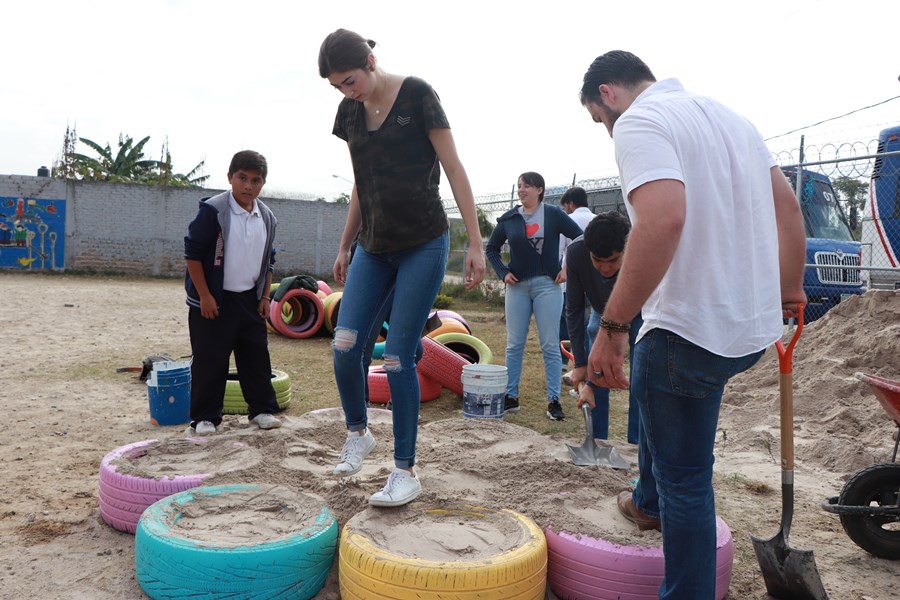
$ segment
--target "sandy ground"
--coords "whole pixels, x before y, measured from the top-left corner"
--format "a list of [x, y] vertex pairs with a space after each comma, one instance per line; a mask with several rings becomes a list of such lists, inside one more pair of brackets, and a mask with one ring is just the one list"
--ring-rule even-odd
[[[135, 577], [133, 536], [110, 528], [99, 515], [97, 477], [101, 458], [111, 450], [139, 440], [180, 438], [184, 426], [160, 427], [150, 424], [146, 388], [135, 384], [135, 374], [107, 375], [122, 357], [146, 356], [158, 348], [189, 347], [179, 281], [135, 281], [0, 274], [0, 317], [3, 351], [0, 355], [0, 390], [9, 416], [0, 444], [5, 483], [0, 489], [0, 598], [120, 599], [145, 598]], [[898, 597], [900, 563], [874, 558], [857, 547], [845, 534], [837, 517], [820, 509], [822, 500], [838, 493], [849, 475], [870, 464], [889, 461], [895, 428], [866, 386], [852, 377], [859, 370], [900, 380], [900, 293], [884, 292], [849, 301], [806, 329], [794, 357], [796, 454], [795, 511], [789, 546], [813, 551], [824, 585], [832, 599], [885, 600]], [[570, 463], [563, 442], [508, 423], [459, 418], [423, 424], [418, 448], [424, 502], [445, 505], [471, 503], [518, 510], [544, 526], [636, 545], [658, 545], [658, 533], [635, 535], [615, 510], [613, 496], [637, 474], [602, 468], [578, 468]], [[730, 383], [722, 412], [716, 458], [717, 511], [734, 532], [736, 553], [729, 599], [767, 598], [749, 535], [768, 538], [778, 531], [781, 512], [779, 456], [777, 359], [770, 351], [755, 368]], [[247, 482], [279, 484], [319, 496], [330, 506], [340, 525], [366, 508], [366, 498], [383, 484], [390, 461], [391, 435], [389, 412], [372, 411], [371, 427], [379, 445], [358, 477], [337, 481], [328, 474], [345, 435], [339, 411], [287, 416], [283, 429], [264, 433], [247, 426], [245, 417], [229, 417], [220, 439], [240, 439], [260, 453], [263, 459], [249, 468], [225, 470], [212, 475], [208, 483]], [[316, 598], [338, 599], [336, 569]], [[612, 439], [627, 460], [636, 461], [635, 447]], [[211, 465], [175, 461], [189, 474]], [[291, 373], [295, 385], [302, 382], [302, 373]]]

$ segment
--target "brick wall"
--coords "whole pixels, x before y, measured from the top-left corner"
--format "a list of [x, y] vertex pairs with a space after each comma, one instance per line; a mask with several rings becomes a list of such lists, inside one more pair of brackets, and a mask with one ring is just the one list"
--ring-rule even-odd
[[[60, 180], [50, 178], [0, 174], [0, 196], [66, 201], [64, 269], [92, 270], [144, 275], [180, 275], [184, 273], [183, 240], [189, 223], [196, 215], [199, 198], [216, 194], [222, 190], [188, 189], [156, 186]], [[276, 239], [276, 280], [288, 275], [305, 273], [329, 277], [347, 213], [347, 206], [333, 203], [287, 199], [268, 199], [263, 196], [263, 201], [273, 210], [278, 220]]]

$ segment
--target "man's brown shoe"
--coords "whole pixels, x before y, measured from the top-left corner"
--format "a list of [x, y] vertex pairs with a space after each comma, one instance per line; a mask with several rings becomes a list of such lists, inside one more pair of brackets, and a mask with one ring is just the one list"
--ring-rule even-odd
[[660, 519], [644, 514], [634, 503], [631, 491], [626, 490], [619, 493], [617, 500], [617, 506], [620, 513], [627, 519], [637, 525], [639, 530], [643, 531], [650, 530], [660, 530]]

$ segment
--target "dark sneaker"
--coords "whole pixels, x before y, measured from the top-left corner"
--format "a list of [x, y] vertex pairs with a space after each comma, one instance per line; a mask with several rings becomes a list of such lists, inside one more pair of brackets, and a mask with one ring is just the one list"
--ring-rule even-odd
[[548, 408], [546, 414], [551, 420], [560, 421], [566, 420], [566, 417], [564, 413], [561, 405], [559, 401], [553, 401], [548, 404]]
[[519, 412], [520, 408], [519, 402], [518, 398], [506, 395], [504, 399], [504, 414], [508, 413], [512, 413]]
[[617, 500], [617, 506], [620, 513], [628, 520], [637, 525], [640, 531], [653, 530], [660, 530], [660, 519], [644, 514], [634, 503], [631, 491], [626, 490], [619, 493]]

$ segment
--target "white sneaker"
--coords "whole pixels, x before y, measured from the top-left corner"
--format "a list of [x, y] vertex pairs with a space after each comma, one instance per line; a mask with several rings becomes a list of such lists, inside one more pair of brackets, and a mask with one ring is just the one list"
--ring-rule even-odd
[[209, 421], [201, 421], [196, 424], [194, 429], [194, 433], [199, 436], [204, 436], [216, 433], [217, 429], [213, 423]]
[[257, 415], [253, 419], [249, 420], [251, 424], [255, 424], [259, 429], [267, 430], [281, 427], [281, 421], [269, 413], [262, 413]]
[[384, 507], [393, 507], [405, 505], [418, 497], [422, 490], [420, 482], [417, 475], [412, 474], [405, 470], [395, 468], [390, 475], [387, 482], [383, 490], [372, 495], [369, 499], [369, 504], [373, 506]]
[[375, 447], [375, 441], [370, 431], [367, 430], [363, 436], [354, 431], [348, 432], [347, 438], [340, 454], [340, 461], [333, 471], [333, 474], [339, 476], [348, 476], [356, 473], [361, 469], [363, 460]]

